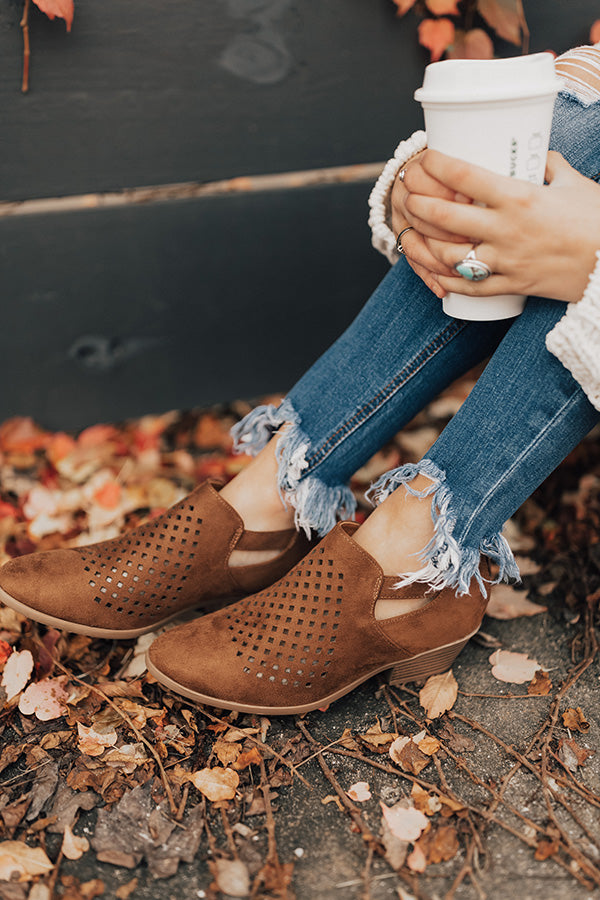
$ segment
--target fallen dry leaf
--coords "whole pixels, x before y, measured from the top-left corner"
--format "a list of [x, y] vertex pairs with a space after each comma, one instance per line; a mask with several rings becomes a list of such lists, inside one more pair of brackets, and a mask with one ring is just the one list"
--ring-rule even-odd
[[78, 745], [81, 752], [89, 756], [98, 756], [102, 754], [107, 747], [114, 746], [117, 740], [117, 733], [114, 728], [106, 727], [97, 729], [92, 726], [86, 727], [79, 722], [77, 723], [78, 733]]
[[218, 859], [210, 864], [211, 870], [214, 877], [218, 890], [229, 897], [243, 898], [248, 896], [250, 892], [250, 877], [248, 869], [245, 863], [240, 859], [231, 860], [229, 859]]
[[241, 753], [234, 764], [234, 768], [238, 771], [242, 770], [253, 764], [260, 765], [262, 757], [257, 747], [252, 747], [250, 750], [241, 752]]
[[209, 800], [213, 802], [232, 799], [234, 798], [239, 782], [239, 775], [234, 770], [226, 768], [215, 767], [211, 768], [205, 768], [196, 772], [189, 776], [189, 779], [200, 792]]
[[327, 805], [330, 803], [334, 802], [337, 806], [340, 811], [344, 811], [344, 808], [339, 797], [336, 795], [328, 795], [320, 800], [322, 805]]
[[422, 812], [427, 816], [431, 816], [440, 810], [442, 806], [440, 798], [435, 794], [430, 794], [418, 784], [414, 783], [411, 789], [411, 795], [415, 808]]
[[67, 680], [65, 676], [60, 676], [56, 678], [46, 678], [41, 681], [30, 684], [21, 695], [18, 706], [20, 712], [26, 715], [34, 715], [42, 721], [47, 721], [61, 717], [65, 713], [67, 700], [70, 693], [64, 688]]
[[[431, 735], [426, 735], [422, 739], [416, 742], [419, 750], [428, 756], [431, 756], [437, 752], [441, 746], [439, 740]], [[412, 741], [415, 741], [414, 737]]]
[[369, 728], [366, 732], [359, 735], [361, 740], [374, 747], [380, 747], [392, 743], [397, 737], [397, 733], [388, 733], [382, 731], [380, 723], [378, 722]]
[[32, 653], [28, 650], [14, 651], [8, 658], [4, 668], [1, 685], [5, 689], [7, 697], [7, 701], [9, 701], [21, 692], [25, 687], [33, 670], [34, 663]]
[[89, 842], [85, 836], [74, 835], [68, 824], [65, 828], [61, 850], [65, 857], [71, 860], [78, 860], [89, 848]]
[[364, 802], [371, 799], [372, 795], [369, 788], [369, 784], [366, 782], [357, 782], [350, 787], [346, 792], [349, 798], [357, 802]]
[[594, 751], [589, 750], [578, 745], [574, 739], [564, 738], [559, 742], [558, 751], [558, 755], [561, 760], [570, 771], [575, 772], [579, 766], [583, 765], [589, 756], [593, 755]]
[[585, 716], [581, 707], [569, 708], [562, 714], [563, 723], [565, 727], [573, 731], [586, 732], [589, 730], [590, 725]]
[[458, 685], [452, 671], [451, 669], [445, 673], [429, 677], [419, 694], [419, 702], [426, 712], [429, 719], [435, 719], [451, 708], [455, 703], [458, 692]]
[[409, 737], [404, 736], [396, 739], [391, 745], [389, 750], [389, 754], [392, 760], [403, 769], [417, 776], [430, 762], [430, 757], [421, 751], [416, 743]]
[[543, 696], [548, 695], [552, 687], [552, 683], [548, 674], [545, 670], [538, 669], [535, 674], [533, 680], [528, 684], [527, 691], [528, 695], [536, 695]]
[[525, 591], [517, 591], [512, 585], [500, 584], [495, 586], [485, 611], [486, 615], [496, 619], [507, 620], [524, 616], [532, 616], [547, 611], [547, 608], [528, 600]]
[[434, 864], [450, 860], [455, 856], [459, 849], [459, 844], [458, 835], [456, 829], [453, 825], [441, 825], [430, 835], [426, 835], [427, 843], [426, 854], [428, 863]]
[[236, 762], [242, 751], [242, 745], [239, 743], [231, 743], [223, 739], [218, 739], [213, 746], [213, 750], [222, 766], [227, 766]]
[[550, 841], [542, 838], [537, 845], [534, 858], [539, 861], [544, 861], [557, 853], [559, 849], [559, 842], [556, 840]]
[[401, 807], [397, 804], [393, 807], [388, 807], [385, 803], [381, 802], [381, 806], [384, 818], [390, 830], [395, 836], [401, 840], [411, 842], [416, 841], [422, 832], [428, 826], [428, 819], [422, 812], [412, 807], [407, 808]]
[[492, 665], [492, 674], [496, 679], [506, 683], [511, 683], [520, 684], [531, 681], [535, 675], [536, 671], [541, 668], [538, 662], [529, 658], [526, 654], [502, 650], [497, 650], [489, 657], [489, 661]]
[[0, 843], [0, 881], [18, 881], [22, 882], [31, 880], [35, 876], [49, 873], [55, 867], [41, 847], [32, 847], [20, 841], [5, 841]]

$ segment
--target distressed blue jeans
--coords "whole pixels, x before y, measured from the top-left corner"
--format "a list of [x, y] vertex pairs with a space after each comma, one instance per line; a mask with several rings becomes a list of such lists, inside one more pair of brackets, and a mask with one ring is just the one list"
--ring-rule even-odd
[[[449, 318], [438, 300], [402, 257], [386, 276], [351, 325], [294, 386], [279, 407], [258, 406], [233, 429], [237, 448], [248, 453], [258, 453], [280, 425], [289, 424], [278, 440], [279, 484], [282, 496], [294, 506], [296, 526], [324, 536], [339, 518], [352, 516], [356, 504], [347, 484], [351, 475], [446, 386], [477, 363], [491, 357], [472, 392], [422, 460], [385, 473], [370, 490], [378, 503], [401, 484], [416, 493], [410, 483], [419, 472], [430, 477], [435, 536], [422, 553], [422, 567], [400, 582], [423, 581], [434, 587], [452, 586], [459, 592], [467, 591], [474, 576], [482, 585], [479, 567], [482, 552], [500, 565], [498, 579], [518, 578], [518, 568], [501, 531], [504, 523], [600, 419], [599, 414], [567, 369], [545, 347], [545, 337], [565, 312], [566, 303], [530, 296], [520, 317], [497, 322], [468, 322]], [[587, 105], [565, 92], [557, 98], [550, 147], [561, 152], [572, 165], [589, 178], [600, 179], [600, 102]]]

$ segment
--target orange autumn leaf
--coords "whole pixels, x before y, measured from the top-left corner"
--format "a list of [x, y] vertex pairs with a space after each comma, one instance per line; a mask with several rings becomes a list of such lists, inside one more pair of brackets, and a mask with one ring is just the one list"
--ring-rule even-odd
[[494, 55], [494, 50], [493, 43], [489, 35], [482, 29], [472, 29], [466, 32], [464, 31], [457, 31], [453, 45], [449, 50], [447, 56], [452, 59], [492, 59]]
[[34, 0], [34, 2], [42, 12], [43, 12], [52, 20], [56, 17], [64, 19], [66, 23], [66, 30], [70, 32], [74, 14], [74, 4], [73, 0]]
[[252, 747], [250, 750], [242, 752], [232, 766], [237, 770], [242, 770], [253, 764], [259, 765], [262, 758], [260, 753], [257, 747]]
[[600, 19], [597, 19], [592, 25], [590, 31], [590, 43], [594, 44], [600, 41]]
[[122, 489], [120, 484], [115, 481], [107, 481], [96, 490], [93, 495], [94, 500], [97, 504], [105, 509], [111, 510], [117, 508], [121, 498]]
[[44, 431], [29, 417], [14, 417], [5, 421], [0, 427], [0, 449], [8, 453], [30, 453], [43, 448], [48, 440], [48, 433]]
[[438, 16], [447, 15], [459, 15], [458, 0], [426, 0], [426, 5], [433, 14]]
[[417, 0], [393, 0], [393, 1], [397, 7], [397, 15], [402, 16], [412, 8]]
[[430, 50], [432, 62], [438, 61], [449, 46], [453, 43], [455, 34], [455, 26], [448, 18], [441, 18], [439, 19], [425, 19], [419, 24], [418, 28], [419, 40], [420, 44]]
[[47, 450], [47, 454], [48, 458], [53, 465], [68, 456], [76, 447], [76, 442], [71, 436], [63, 432], [58, 432], [53, 434], [48, 443]]

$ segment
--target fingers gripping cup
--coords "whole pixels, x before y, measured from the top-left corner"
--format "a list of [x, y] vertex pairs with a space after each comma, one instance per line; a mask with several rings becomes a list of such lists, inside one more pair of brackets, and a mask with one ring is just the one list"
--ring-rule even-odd
[[[534, 55], [505, 59], [483, 60], [447, 60], [431, 64], [426, 68], [423, 86], [415, 92], [415, 97], [423, 106], [428, 147], [502, 174], [539, 184], [543, 184], [554, 102], [561, 84], [554, 71], [552, 53], [539, 53]], [[499, 295], [492, 297], [476, 298], [450, 292], [443, 300], [444, 312], [454, 317], [469, 320], [496, 320], [516, 316], [524, 309], [525, 297], [518, 295]]]

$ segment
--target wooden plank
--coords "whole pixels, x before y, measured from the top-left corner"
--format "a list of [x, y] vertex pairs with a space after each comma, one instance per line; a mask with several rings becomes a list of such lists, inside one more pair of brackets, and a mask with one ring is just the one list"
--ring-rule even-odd
[[388, 266], [370, 246], [366, 217], [368, 185], [356, 184], [160, 203], [143, 206], [0, 219], [0, 274], [5, 296], [0, 352], [7, 379], [0, 395], [0, 421], [14, 414], [32, 415], [49, 427], [69, 428], [177, 407], [187, 407], [288, 389], [316, 356], [326, 348], [359, 309]]
[[[244, 174], [259, 174], [386, 159], [400, 137], [418, 127], [422, 117], [411, 95], [421, 80], [428, 53], [417, 46], [415, 14], [397, 19], [391, 0], [302, 0], [175, 0], [126, 3], [121, 0], [77, 0], [72, 34], [66, 34], [62, 21], [49, 22], [35, 7], [31, 14], [32, 71], [30, 95], [20, 95], [22, 41], [19, 26], [21, 0], [0, 4], [0, 157], [1, 161], [0, 200], [24, 199], [174, 182], [214, 180]], [[525, 5], [532, 32], [532, 49], [564, 50], [571, 44], [586, 41], [594, 12], [588, 0], [559, 0], [544, 4], [528, 0]], [[506, 44], [501, 52], [512, 53], [515, 49]]]

